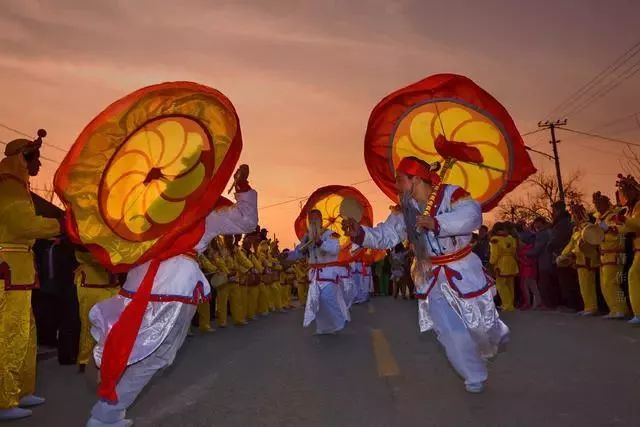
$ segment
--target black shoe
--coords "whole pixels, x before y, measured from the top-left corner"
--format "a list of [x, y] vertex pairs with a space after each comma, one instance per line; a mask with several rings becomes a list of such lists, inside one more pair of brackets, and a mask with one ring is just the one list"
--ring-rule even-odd
[[78, 372], [81, 374], [85, 373], [86, 369], [86, 364], [79, 364], [78, 367]]

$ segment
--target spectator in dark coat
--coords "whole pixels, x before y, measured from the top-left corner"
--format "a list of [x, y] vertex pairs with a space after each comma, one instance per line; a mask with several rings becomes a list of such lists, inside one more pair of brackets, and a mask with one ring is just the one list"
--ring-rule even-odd
[[479, 257], [482, 262], [483, 266], [486, 268], [489, 262], [490, 254], [489, 243], [488, 228], [486, 225], [482, 225], [478, 231], [478, 236], [476, 241], [473, 247], [473, 252]]
[[[551, 240], [549, 241], [548, 250], [552, 254], [555, 265], [555, 260], [562, 252], [571, 239], [573, 232], [573, 223], [564, 203], [559, 201], [552, 205], [553, 215], [553, 222], [551, 230]], [[577, 311], [581, 310], [583, 306], [579, 290], [576, 269], [569, 267], [556, 267], [560, 298], [560, 304], [566, 307], [572, 311]]]
[[559, 297], [557, 283], [554, 276], [554, 268], [552, 255], [547, 248], [551, 239], [551, 230], [548, 222], [544, 217], [539, 217], [534, 220], [533, 225], [535, 232], [535, 242], [534, 247], [527, 255], [537, 258], [538, 274], [538, 286], [540, 291], [542, 302], [539, 308], [544, 309], [552, 309], [557, 307]]

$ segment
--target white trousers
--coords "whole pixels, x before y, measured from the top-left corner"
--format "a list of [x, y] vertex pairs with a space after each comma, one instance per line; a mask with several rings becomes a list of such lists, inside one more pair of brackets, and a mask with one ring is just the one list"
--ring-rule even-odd
[[114, 424], [125, 418], [127, 409], [135, 400], [157, 371], [172, 364], [178, 351], [184, 342], [190, 327], [191, 321], [196, 311], [197, 305], [183, 304], [177, 319], [166, 338], [155, 351], [142, 360], [127, 367], [117, 385], [116, 390], [118, 397], [118, 402], [114, 405], [100, 399], [91, 409], [91, 416], [105, 424]]
[[[488, 377], [486, 361], [482, 356], [478, 345], [460, 316], [454, 310], [442, 294], [438, 287], [434, 287], [429, 296], [429, 309], [428, 313], [433, 323], [433, 328], [439, 341], [443, 346], [449, 361], [458, 374], [463, 378], [466, 384], [475, 384], [485, 382]], [[487, 339], [497, 345], [508, 336], [508, 329], [499, 319], [494, 328], [488, 334]]]

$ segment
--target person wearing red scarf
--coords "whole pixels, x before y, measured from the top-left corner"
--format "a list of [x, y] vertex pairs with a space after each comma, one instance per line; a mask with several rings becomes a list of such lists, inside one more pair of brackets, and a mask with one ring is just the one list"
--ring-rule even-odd
[[[205, 251], [213, 238], [219, 235], [230, 235], [248, 233], [254, 230], [258, 222], [257, 194], [248, 184], [248, 168], [243, 164], [235, 175], [236, 205], [213, 211], [206, 217], [202, 237], [191, 253], [172, 257], [160, 262], [151, 261], [138, 266], [128, 272], [127, 279], [119, 295], [95, 305], [89, 315], [92, 325], [91, 332], [97, 343], [94, 350], [96, 365], [102, 370], [99, 394], [102, 398], [93, 406], [87, 427], [125, 427], [133, 424], [131, 420], [125, 419], [126, 411], [157, 371], [172, 364], [188, 333], [191, 321], [199, 304], [210, 299], [211, 293], [209, 284], [198, 264], [197, 256]], [[135, 310], [125, 310], [141, 301], [141, 321], [130, 316]], [[129, 347], [130, 328], [137, 328], [134, 345]], [[149, 295], [135, 295], [149, 292], [146, 277], [154, 277]], [[123, 356], [127, 366], [122, 373], [118, 364]]]
[[351, 219], [343, 220], [343, 227], [354, 243], [367, 248], [389, 249], [408, 239], [415, 254], [415, 258], [411, 271], [416, 287], [419, 312], [419, 325], [421, 332], [434, 329], [438, 339], [444, 347], [449, 360], [460, 376], [464, 378], [466, 391], [473, 393], [482, 392], [487, 378], [486, 360], [496, 355], [498, 351], [509, 339], [509, 329], [500, 319], [493, 301], [495, 293], [493, 283], [485, 273], [480, 259], [471, 250], [472, 233], [479, 228], [482, 222], [481, 207], [465, 190], [457, 186], [440, 183], [437, 164], [429, 164], [415, 157], [408, 157], [401, 160], [396, 168], [396, 187], [400, 196], [401, 208], [399, 212], [393, 212], [385, 222], [373, 227], [364, 227]]

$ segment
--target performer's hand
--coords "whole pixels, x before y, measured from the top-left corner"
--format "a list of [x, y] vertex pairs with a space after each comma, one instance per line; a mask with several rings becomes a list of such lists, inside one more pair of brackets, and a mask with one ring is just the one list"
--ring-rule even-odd
[[424, 215], [421, 215], [416, 217], [416, 226], [420, 228], [433, 231], [436, 227], [436, 223], [433, 217]]
[[344, 218], [342, 222], [342, 228], [345, 234], [350, 237], [354, 237], [358, 235], [360, 231], [361, 226], [360, 225], [355, 219], [351, 218]]
[[248, 186], [249, 166], [243, 163], [237, 170], [234, 175], [234, 180], [237, 193], [238, 192], [246, 191]]

